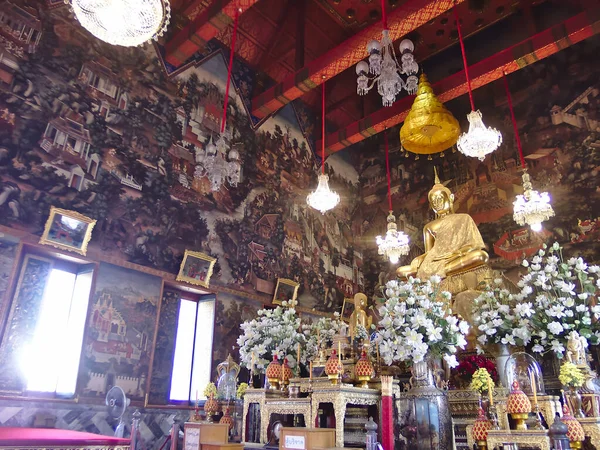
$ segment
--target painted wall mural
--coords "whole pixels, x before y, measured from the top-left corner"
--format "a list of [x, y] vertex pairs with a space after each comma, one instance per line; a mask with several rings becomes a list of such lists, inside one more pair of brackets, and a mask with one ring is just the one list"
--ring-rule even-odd
[[[600, 47], [600, 39], [593, 38], [508, 76], [525, 157], [536, 190], [549, 192], [556, 215], [546, 223], [541, 234], [515, 224], [512, 215], [515, 195], [522, 193], [520, 164], [513, 130], [502, 80], [476, 94], [487, 125], [498, 128], [503, 133], [503, 146], [483, 162], [450, 152], [431, 161], [400, 152], [397, 130], [390, 130], [390, 135], [397, 140], [390, 157], [394, 208], [412, 239], [411, 254], [399, 263], [406, 264], [415, 256], [423, 252], [422, 228], [425, 223], [433, 219], [427, 200], [427, 194], [433, 183], [433, 165], [437, 167], [441, 178], [455, 194], [455, 211], [470, 214], [477, 223], [489, 251], [493, 268], [510, 272], [517, 267], [521, 260], [537, 251], [544, 242], [557, 240], [592, 262], [600, 260], [600, 190], [598, 186], [600, 161], [600, 65], [595, 57]], [[387, 209], [384, 153], [382, 147], [375, 157], [360, 149], [363, 156], [360, 169], [362, 198], [365, 214], [361, 230], [367, 243], [384, 230]], [[378, 263], [373, 247], [365, 253], [365, 277], [369, 289], [373, 289], [392, 273], [391, 268]], [[461, 98], [448, 104], [456, 117], [463, 118], [469, 109], [465, 99]]]
[[132, 270], [108, 264], [101, 264], [96, 279], [96, 287], [88, 317], [87, 334], [83, 344], [83, 354], [78, 381], [80, 386], [85, 386], [80, 395], [104, 397], [109, 388], [116, 385], [122, 387], [127, 396], [133, 400], [143, 400], [146, 392], [146, 382], [149, 370], [156, 325], [157, 308], [160, 296], [162, 283], [160, 278]]
[[341, 306], [342, 297], [358, 290], [362, 283], [362, 254], [355, 244], [358, 177], [356, 170], [337, 155], [327, 162], [332, 186], [342, 194], [342, 206], [325, 217], [308, 209], [304, 198], [316, 182], [316, 160], [302, 132], [309, 122], [303, 109], [299, 116], [291, 104], [257, 128], [246, 107], [254, 83], [250, 70], [238, 61], [232, 84], [226, 127], [233, 137], [231, 145], [239, 151], [243, 167], [242, 182], [236, 187], [226, 185], [212, 192], [209, 180], [198, 172], [199, 157], [220, 129], [226, 76], [225, 52], [217, 50], [167, 76], [160, 58], [160, 48], [147, 46], [145, 51], [111, 47], [91, 38], [68, 16], [66, 7], [47, 10], [34, 0], [15, 5], [13, 20], [39, 27], [39, 40], [23, 43], [6, 30], [0, 29], [6, 51], [0, 66], [0, 223], [40, 235], [50, 206], [74, 210], [98, 220], [89, 246], [110, 258], [117, 258], [176, 274], [185, 249], [204, 252], [218, 258], [211, 283], [229, 286], [248, 294], [272, 297], [277, 277], [291, 278], [300, 283], [300, 306], [329, 313]]

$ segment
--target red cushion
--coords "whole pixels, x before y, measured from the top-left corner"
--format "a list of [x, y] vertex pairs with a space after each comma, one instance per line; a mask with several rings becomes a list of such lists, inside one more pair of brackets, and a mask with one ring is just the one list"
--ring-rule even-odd
[[75, 445], [129, 445], [131, 440], [116, 437], [99, 435], [91, 433], [57, 429], [16, 428], [4, 428], [0, 427], [0, 445], [29, 445], [33, 446], [40, 445], [66, 445], [70, 446]]

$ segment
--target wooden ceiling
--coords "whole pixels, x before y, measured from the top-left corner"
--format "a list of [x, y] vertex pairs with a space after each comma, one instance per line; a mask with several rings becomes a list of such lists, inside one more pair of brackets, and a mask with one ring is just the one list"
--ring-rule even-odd
[[[166, 46], [166, 60], [175, 66], [180, 65], [214, 37], [229, 47], [231, 36], [231, 26], [236, 9], [241, 9], [236, 53], [260, 74], [260, 82], [253, 94], [253, 113], [259, 117], [269, 116], [290, 101], [300, 98], [319, 115], [320, 89], [314, 88], [326, 81], [328, 128], [343, 130], [362, 121], [372, 135], [380, 130], [369, 123], [371, 117], [390, 116], [391, 108], [383, 108], [378, 94], [374, 91], [361, 98], [356, 93], [355, 64], [367, 56], [365, 43], [381, 36], [381, 0], [171, 0], [175, 25], [170, 31]], [[588, 37], [598, 31], [598, 0], [456, 0], [458, 13], [466, 42], [470, 65], [493, 57], [520, 43], [528, 42], [535, 47], [534, 38], [545, 30], [554, 35], [553, 28], [564, 27], [567, 21], [581, 14], [587, 15], [569, 29], [563, 39], [571, 39], [571, 33], [579, 33], [586, 24], [590, 25], [584, 35]], [[398, 41], [408, 36], [415, 44], [415, 58], [435, 84], [463, 68], [457, 44], [457, 32], [452, 11], [454, 0], [385, 0], [391, 37]], [[335, 151], [345, 147], [338, 143], [330, 150]], [[438, 69], [447, 66], [446, 73]], [[396, 124], [403, 118], [396, 116]]]

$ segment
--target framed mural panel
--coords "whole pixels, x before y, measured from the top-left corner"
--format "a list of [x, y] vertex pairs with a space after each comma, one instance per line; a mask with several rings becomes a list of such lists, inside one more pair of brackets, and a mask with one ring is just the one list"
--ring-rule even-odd
[[282, 304], [283, 301], [296, 301], [299, 287], [299, 283], [292, 280], [283, 278], [279, 278], [276, 287], [272, 302], [278, 305]]
[[98, 270], [95, 289], [88, 314], [88, 321], [79, 372], [78, 389], [80, 397], [94, 397], [103, 398], [108, 390], [115, 385], [120, 386], [132, 401], [144, 401], [146, 394], [146, 388], [154, 338], [156, 332], [158, 307], [163, 284], [161, 278], [142, 272], [105, 263], [101, 263]]
[[203, 253], [186, 250], [176, 280], [187, 282], [191, 284], [202, 286], [208, 288], [216, 260], [217, 259]]
[[351, 316], [355, 309], [355, 305], [354, 300], [353, 298], [344, 298], [344, 300], [341, 313], [341, 317], [343, 321], [349, 322]]
[[39, 242], [41, 244], [53, 246], [57, 248], [77, 253], [85, 256], [87, 251], [88, 244], [91, 238], [92, 231], [97, 221], [77, 212], [51, 207], [49, 216], [45, 225], [45, 229]]

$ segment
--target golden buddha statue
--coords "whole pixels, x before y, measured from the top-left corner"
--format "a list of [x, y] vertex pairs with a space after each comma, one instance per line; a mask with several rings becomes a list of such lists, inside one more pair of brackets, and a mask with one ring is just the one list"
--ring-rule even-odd
[[410, 265], [399, 267], [396, 274], [403, 279], [411, 276], [426, 279], [433, 275], [448, 277], [486, 264], [489, 258], [481, 235], [471, 215], [454, 213], [454, 196], [448, 188], [442, 185], [435, 169], [435, 184], [428, 194], [429, 205], [436, 214], [436, 219], [426, 224], [423, 231], [424, 239], [425, 253], [413, 259]]
[[349, 334], [352, 341], [355, 338], [356, 330], [359, 325], [363, 326], [368, 332], [369, 329], [372, 323], [372, 319], [365, 311], [367, 304], [367, 296], [362, 293], [357, 293], [354, 297], [354, 310], [350, 317], [349, 324]]

